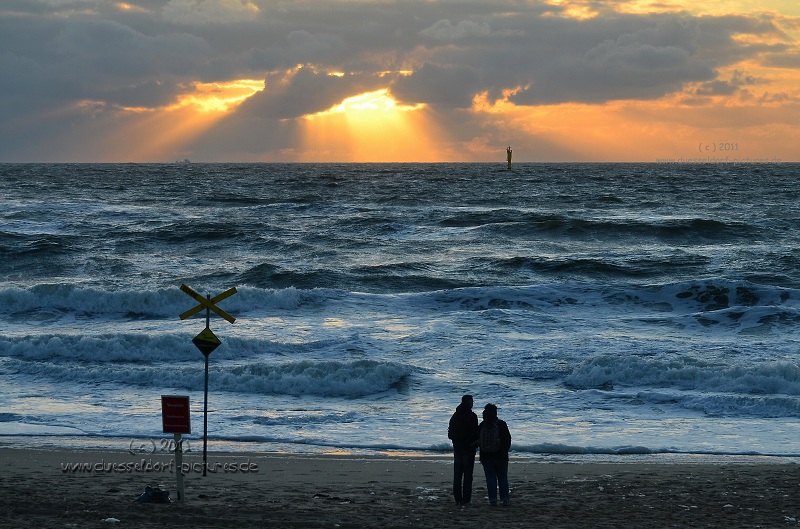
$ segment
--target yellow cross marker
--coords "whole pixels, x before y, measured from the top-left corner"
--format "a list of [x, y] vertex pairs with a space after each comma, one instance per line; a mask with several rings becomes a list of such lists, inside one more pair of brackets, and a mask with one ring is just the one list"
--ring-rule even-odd
[[188, 318], [196, 314], [205, 309], [210, 309], [231, 323], [235, 323], [235, 318], [214, 304], [238, 292], [235, 287], [229, 289], [211, 298], [206, 298], [201, 295], [183, 283], [179, 288], [200, 303], [199, 305], [179, 315], [181, 320]]

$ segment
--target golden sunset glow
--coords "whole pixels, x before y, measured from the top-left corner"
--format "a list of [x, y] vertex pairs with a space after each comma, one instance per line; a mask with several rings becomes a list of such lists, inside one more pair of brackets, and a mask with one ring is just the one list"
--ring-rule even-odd
[[[141, 107], [122, 107], [111, 109], [102, 101], [85, 100], [78, 102], [77, 107], [81, 113], [93, 115], [92, 127], [82, 133], [95, 139], [87, 145], [87, 158], [89, 150], [100, 152], [93, 157], [105, 161], [116, 159], [135, 161], [156, 159], [165, 160], [188, 157], [188, 153], [184, 153], [182, 146], [205, 133], [240, 103], [263, 89], [264, 81], [244, 79], [222, 83], [192, 83], [174, 104], [159, 108]], [[110, 134], [96, 135], [93, 130], [112, 123], [125, 124]]]
[[[581, 20], [591, 19], [599, 15], [598, 11], [592, 6], [585, 2], [578, 0], [551, 0], [548, 4], [561, 9], [559, 16]], [[554, 13], [546, 13], [545, 16], [552, 16]]]
[[[751, 12], [773, 12], [791, 16], [800, 16], [800, 4], [794, 0], [769, 0], [765, 1], [743, 0], [706, 0], [701, 2], [683, 1], [673, 3], [675, 7], [691, 13], [714, 14], [737, 14]], [[654, 6], [659, 4], [658, 0], [652, 0], [645, 5]]]
[[[800, 4], [797, 0], [544, 0], [537, 2], [506, 2], [492, 10], [471, 1], [452, 11], [444, 0], [397, 2], [350, 0], [271, 3], [253, 0], [112, 0], [108, 2], [39, 2], [35, 11], [0, 5], [0, 19], [21, 28], [0, 36], [4, 50], [2, 94], [6, 114], [0, 125], [0, 161], [76, 160], [169, 161], [186, 158], [209, 161], [504, 161], [506, 145], [512, 144], [515, 161], [645, 161], [698, 154], [697, 146], [725, 141], [738, 145], [739, 155], [793, 161], [800, 157]], [[38, 36], [33, 41], [13, 37], [24, 34]], [[324, 24], [335, 19], [335, 32]]]
[[[519, 107], [513, 112], [488, 107], [483, 110], [492, 114], [514, 131], [530, 135], [533, 139], [525, 155], [545, 161], [555, 161], [580, 153], [588, 159], [602, 161], [706, 160], [711, 159], [730, 161], [787, 161], [781, 145], [788, 143], [800, 143], [800, 132], [787, 118], [783, 125], [752, 126], [745, 134], [739, 123], [755, 121], [769, 112], [757, 103], [739, 105], [732, 109], [722, 100], [704, 107], [682, 105], [676, 101], [674, 105], [663, 104], [655, 106], [646, 102], [624, 101], [602, 105], [566, 104], [534, 107]], [[780, 108], [775, 106], [771, 121], [780, 121]], [[723, 143], [735, 146], [733, 150], [726, 151], [717, 150]]]
[[[202, 112], [187, 108], [147, 110], [142, 109], [109, 111], [100, 112], [101, 105], [91, 102], [82, 102], [82, 112], [94, 112], [95, 118], [90, 125], [77, 132], [92, 140], [85, 143], [84, 150], [75, 151], [77, 159], [94, 159], [100, 161], [111, 161], [115, 160], [136, 161], [156, 160], [171, 161], [189, 156], [183, 154], [183, 145], [201, 135], [216, 123], [222, 114], [218, 113]], [[111, 122], [117, 125], [111, 134], [100, 132], [108, 129]]]
[[146, 9], [126, 2], [116, 2], [114, 5], [120, 10], [125, 12], [129, 12], [146, 13], [147, 11]]
[[800, 16], [800, 4], [794, 0], [773, 0], [765, 1], [743, 0], [706, 0], [702, 2], [683, 0], [633, 0], [603, 4], [590, 0], [548, 0], [547, 4], [561, 9], [564, 15], [580, 19], [592, 18], [601, 14], [598, 6], [621, 13], [640, 14], [645, 14], [675, 12], [710, 15], [735, 14], [750, 12], [774, 12], [792, 16]]
[[172, 108], [189, 107], [201, 112], [226, 112], [239, 104], [256, 93], [264, 89], [264, 80], [243, 79], [222, 83], [193, 83], [190, 91], [181, 96], [179, 100]]
[[437, 127], [427, 114], [424, 105], [401, 105], [392, 97], [386, 88], [349, 97], [325, 111], [305, 116], [303, 147], [305, 161], [315, 161], [327, 159], [339, 161], [439, 161], [448, 159], [431, 148], [434, 137], [438, 143], [442, 137]]
[[388, 89], [382, 89], [377, 91], [364, 93], [359, 95], [347, 98], [340, 103], [325, 111], [306, 116], [306, 119], [311, 120], [324, 116], [339, 114], [345, 114], [354, 121], [360, 120], [366, 122], [385, 119], [395, 112], [404, 112], [422, 109], [424, 105], [401, 105], [389, 95]]

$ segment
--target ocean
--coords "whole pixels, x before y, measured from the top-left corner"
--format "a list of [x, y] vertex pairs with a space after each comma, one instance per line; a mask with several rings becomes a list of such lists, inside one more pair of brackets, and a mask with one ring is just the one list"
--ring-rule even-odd
[[504, 164], [0, 164], [0, 444], [23, 446], [115, 447], [121, 449], [163, 444], [161, 395], [187, 395], [191, 404], [192, 433], [185, 437], [189, 451], [203, 446], [204, 357], [191, 340], [205, 328], [205, 310], [183, 321], [178, 316], [199, 304], [179, 288], [185, 284], [207, 299], [235, 287], [237, 292], [214, 305], [237, 318], [233, 324], [211, 312], [210, 327], [222, 344], [209, 355], [208, 435], [210, 450], [359, 454], [431, 454], [448, 452], [447, 423], [463, 393], [473, 393], [478, 414], [485, 403], [496, 403], [510, 428], [516, 457], [800, 457], [800, 164], [517, 164], [509, 171]]

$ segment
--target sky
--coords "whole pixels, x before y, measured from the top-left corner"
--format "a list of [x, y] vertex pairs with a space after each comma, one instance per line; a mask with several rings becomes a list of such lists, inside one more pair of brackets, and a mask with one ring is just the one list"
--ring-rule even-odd
[[509, 145], [517, 162], [799, 161], [800, 153], [800, 3], [795, 0], [290, 0], [1, 0], [0, 5], [0, 162], [308, 162], [504, 162]]

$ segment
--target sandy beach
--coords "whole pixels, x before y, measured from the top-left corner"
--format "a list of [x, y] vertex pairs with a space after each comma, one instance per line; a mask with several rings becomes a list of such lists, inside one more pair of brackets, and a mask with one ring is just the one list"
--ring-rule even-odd
[[[174, 458], [169, 454], [133, 454], [120, 451], [56, 450], [0, 448], [0, 528], [133, 527], [254, 527], [407, 528], [480, 527], [600, 527], [713, 527], [742, 528], [794, 526], [800, 518], [800, 466], [792, 464], [642, 464], [546, 463], [512, 459], [510, 470], [512, 506], [492, 508], [488, 504], [482, 470], [477, 462], [473, 505], [461, 509], [450, 495], [452, 464], [446, 457], [370, 457], [208, 453], [208, 475], [202, 476], [202, 453], [184, 454], [185, 500], [177, 503]], [[168, 504], [142, 503], [134, 501], [148, 486], [169, 489], [173, 501]]]

